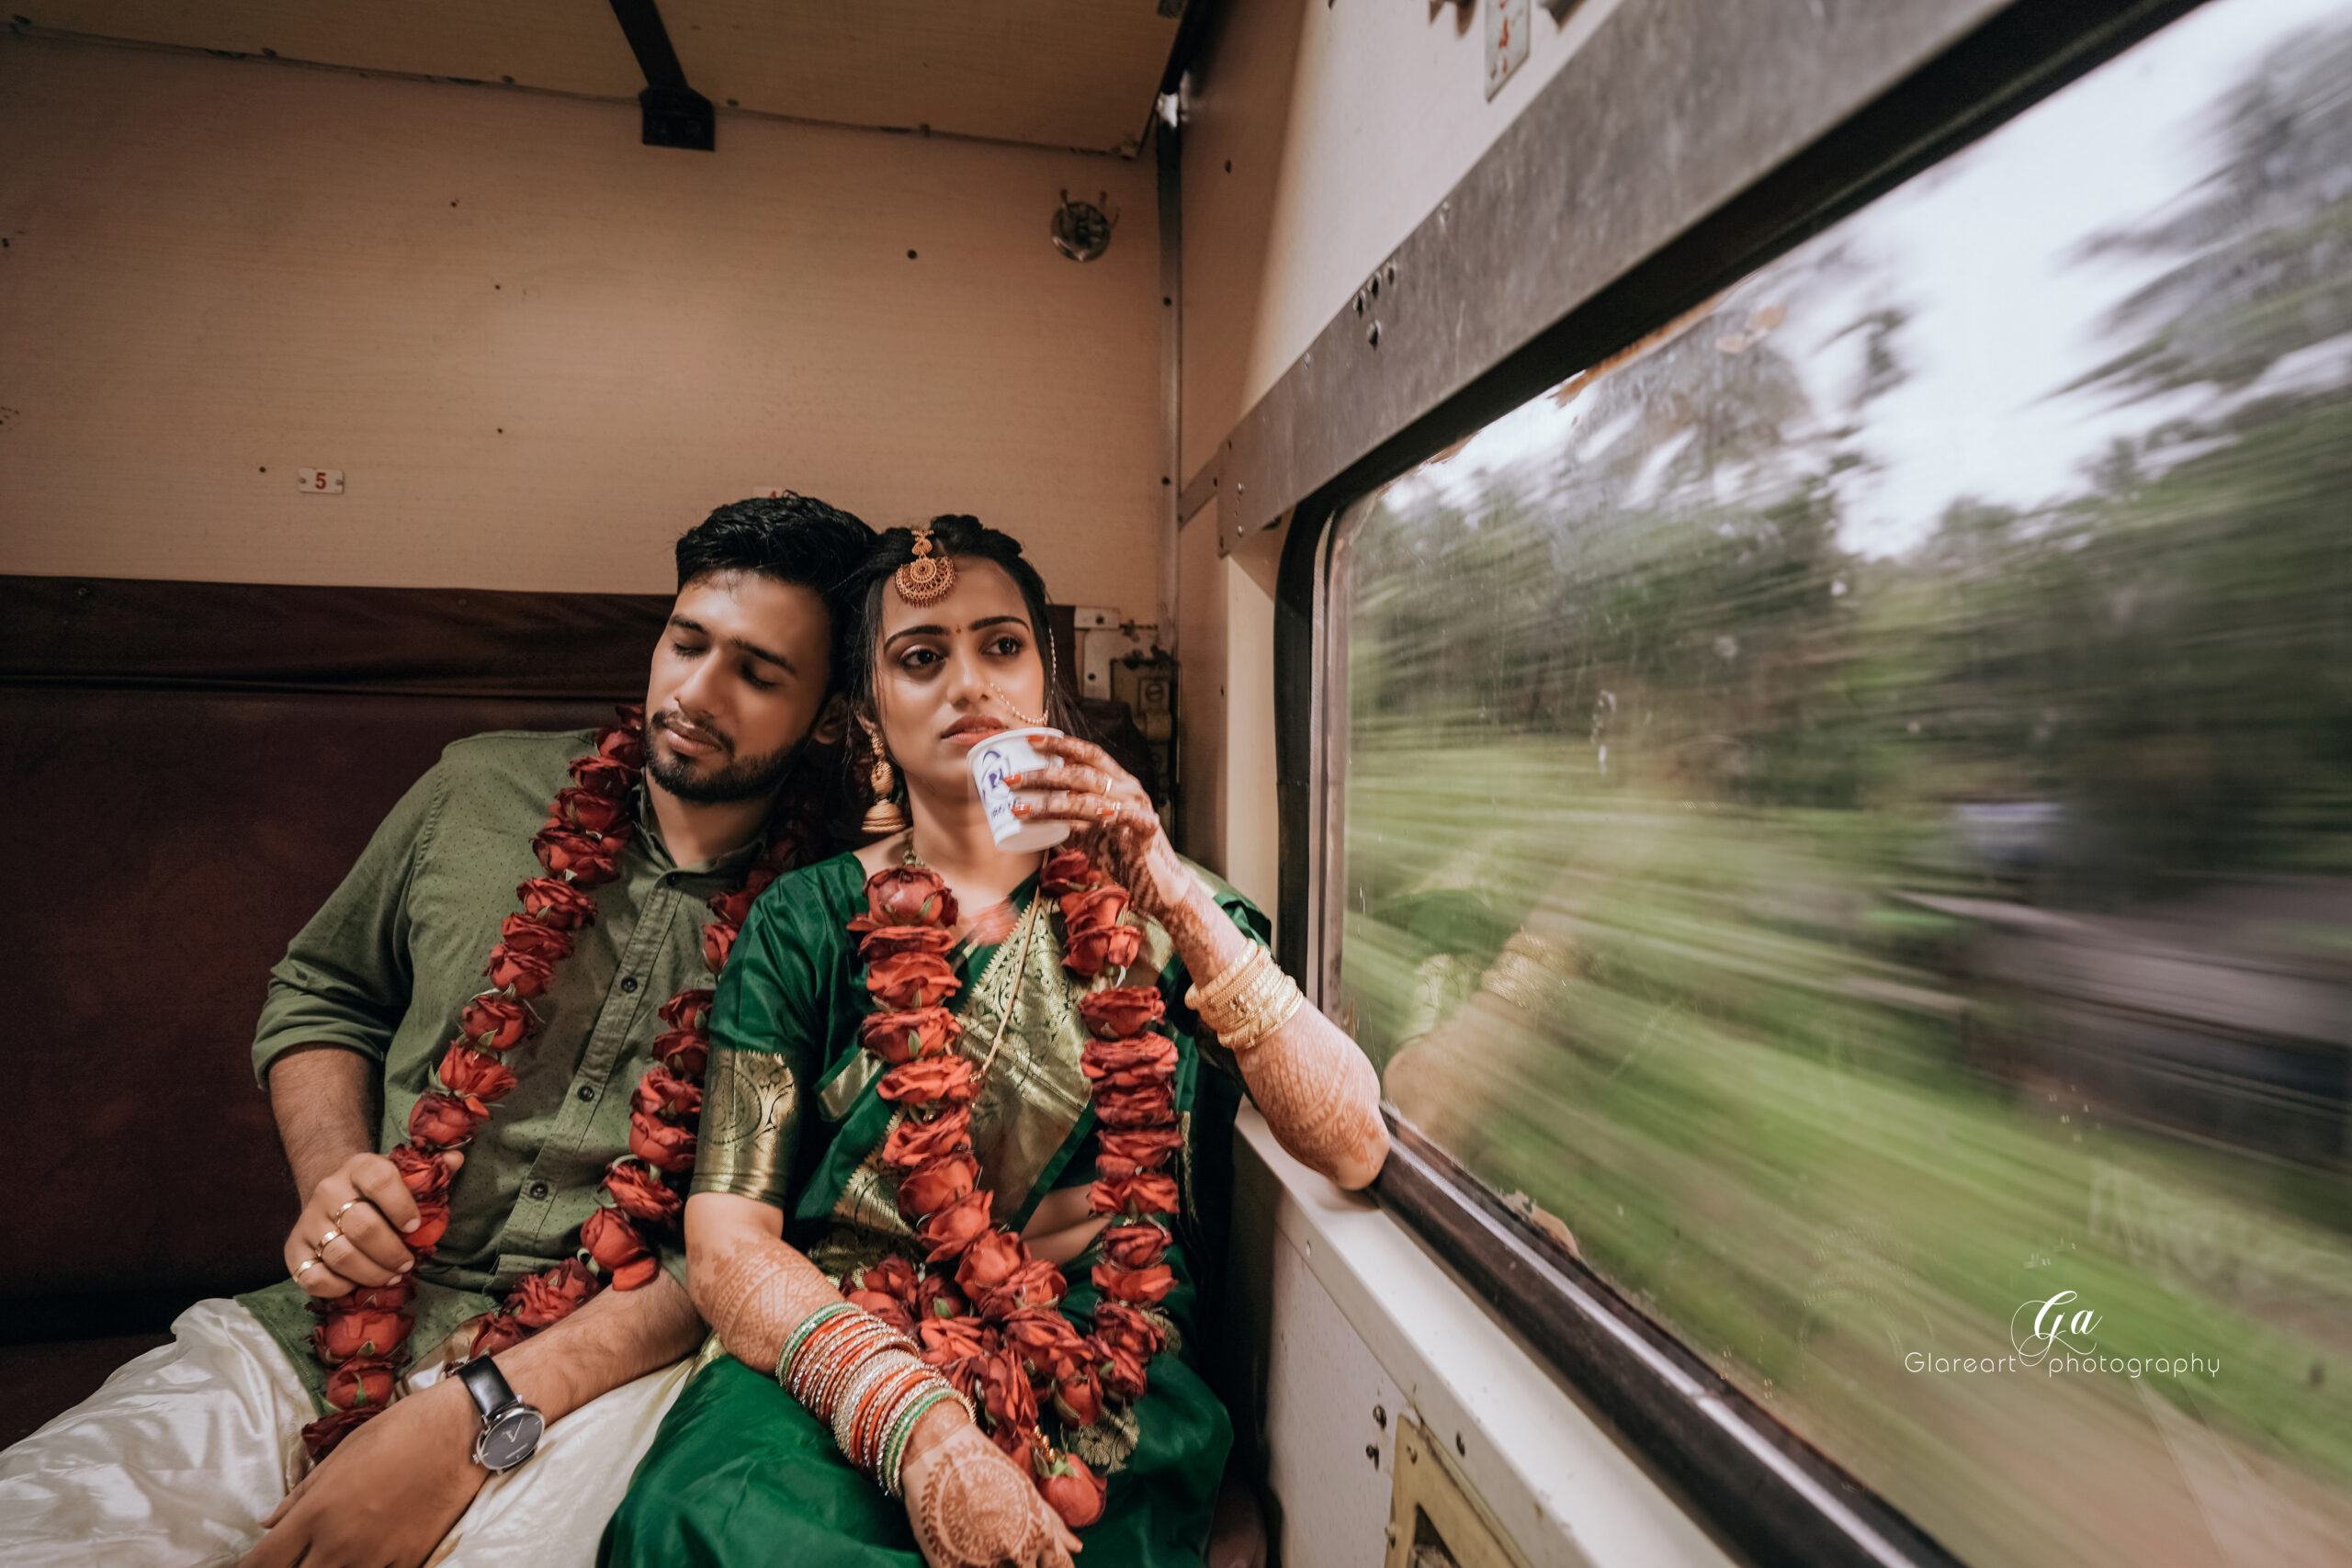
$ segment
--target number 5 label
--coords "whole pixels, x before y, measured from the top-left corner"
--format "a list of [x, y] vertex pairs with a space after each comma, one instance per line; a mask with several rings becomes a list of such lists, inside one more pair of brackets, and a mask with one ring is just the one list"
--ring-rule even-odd
[[342, 494], [345, 487], [343, 470], [299, 468], [298, 472], [298, 489], [310, 493]]

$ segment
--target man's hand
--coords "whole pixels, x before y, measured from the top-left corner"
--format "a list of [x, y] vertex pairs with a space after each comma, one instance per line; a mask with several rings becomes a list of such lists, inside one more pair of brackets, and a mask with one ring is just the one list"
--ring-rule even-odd
[[1080, 1550], [1080, 1542], [1023, 1471], [989, 1441], [958, 1407], [943, 1403], [927, 1414], [912, 1437], [900, 1474], [910, 1522], [930, 1568], [1073, 1568], [1071, 1553]]
[[300, 1482], [263, 1524], [267, 1533], [238, 1568], [412, 1568], [423, 1562], [468, 1507], [490, 1473], [471, 1461], [471, 1444], [480, 1421], [461, 1383], [452, 1377], [406, 1397], [353, 1432]]
[[[288, 1272], [313, 1296], [334, 1299], [358, 1287], [385, 1285], [413, 1267], [414, 1257], [401, 1235], [417, 1227], [419, 1209], [390, 1160], [369, 1152], [350, 1156], [316, 1183], [285, 1243], [283, 1254]], [[453, 1153], [442, 1157], [454, 1166], [462, 1156]]]

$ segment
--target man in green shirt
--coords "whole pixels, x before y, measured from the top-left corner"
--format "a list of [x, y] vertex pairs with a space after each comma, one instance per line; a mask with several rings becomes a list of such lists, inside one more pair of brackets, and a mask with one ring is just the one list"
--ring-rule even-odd
[[[790, 820], [802, 859], [831, 852], [812, 828], [830, 800], [842, 719], [834, 696], [842, 622], [829, 598], [873, 545], [870, 529], [822, 502], [792, 495], [725, 506], [677, 543], [678, 594], [651, 667], [644, 709], [641, 777], [597, 763], [598, 736], [505, 732], [457, 741], [392, 810], [349, 875], [274, 969], [254, 1049], [304, 1205], [285, 1243], [288, 1280], [235, 1301], [200, 1303], [175, 1324], [175, 1342], [126, 1366], [95, 1396], [0, 1456], [0, 1559], [15, 1564], [87, 1562], [101, 1542], [108, 1563], [418, 1564], [450, 1537], [449, 1563], [585, 1562], [705, 1329], [685, 1292], [674, 1227], [608, 1213], [588, 1239], [602, 1269], [572, 1263], [615, 1161], [650, 1211], [668, 1201], [660, 1174], [690, 1157], [695, 1094], [655, 1058], [676, 1048], [674, 998], [708, 985], [741, 908], [746, 874], [787, 853], [768, 840]], [[552, 876], [572, 915], [536, 927], [526, 883]], [[355, 1401], [381, 1414], [311, 1427], [335, 1444], [308, 1466], [300, 1429]], [[511, 1043], [472, 1033], [485, 997], [518, 1021]], [[468, 1084], [450, 1083], [451, 1035], [485, 1042]], [[547, 836], [551, 800], [578, 825], [613, 818], [619, 831]], [[567, 1308], [598, 1273], [616, 1283], [526, 1338], [549, 1302]], [[552, 970], [498, 991], [500, 954], [524, 971], [548, 953]], [[356, 1342], [323, 1351], [355, 1371], [337, 1382], [313, 1339], [333, 1330]], [[607, 742], [633, 761], [638, 740]]]

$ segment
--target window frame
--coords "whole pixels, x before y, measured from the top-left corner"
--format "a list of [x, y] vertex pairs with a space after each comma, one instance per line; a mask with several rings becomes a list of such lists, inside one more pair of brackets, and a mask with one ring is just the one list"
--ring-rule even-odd
[[[1387, 482], [1560, 381], [1610, 356], [1975, 141], [2200, 5], [2204, 0], [2018, 0], [1433, 407], [1384, 437], [1292, 510], [1276, 582], [1274, 664], [1281, 908], [1305, 913], [1283, 922], [1277, 953], [1318, 1005], [1338, 996], [1344, 870], [1343, 769], [1348, 747], [1345, 603], [1332, 592], [1351, 529]], [[1395, 1149], [1372, 1190], [1609, 1421], [1724, 1546], [1758, 1563], [1938, 1568], [1961, 1562], [1906, 1516], [1713, 1371], [1706, 1361], [1383, 1103]], [[1494, 243], [1458, 224], [1457, 244]]]

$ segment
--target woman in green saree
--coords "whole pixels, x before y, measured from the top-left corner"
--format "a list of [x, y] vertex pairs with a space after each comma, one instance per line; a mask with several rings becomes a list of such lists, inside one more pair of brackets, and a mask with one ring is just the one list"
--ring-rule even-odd
[[[966, 517], [887, 533], [852, 602], [865, 606], [845, 684], [876, 760], [877, 842], [783, 877], [763, 893], [741, 929], [715, 1003], [700, 1155], [685, 1216], [690, 1290], [719, 1342], [671, 1411], [605, 1535], [603, 1562], [637, 1568], [787, 1562], [802, 1568], [1067, 1568], [1081, 1548], [1091, 1568], [1164, 1568], [1200, 1562], [1231, 1429], [1201, 1374], [1199, 1271], [1221, 1246], [1202, 1224], [1245, 1088], [1286, 1148], [1345, 1186], [1367, 1184], [1387, 1150], [1370, 1064], [1270, 963], [1263, 918], [1238, 894], [1175, 856], [1141, 787], [1099, 749], [1063, 735], [1033, 741], [1050, 763], [1012, 779], [1022, 817], [1075, 829], [1060, 851], [1000, 849], [968, 766], [975, 743], [1013, 726], [1067, 726], [1044, 652], [1045, 588], [1012, 540]], [[911, 823], [893, 819], [891, 771], [903, 777]]]

